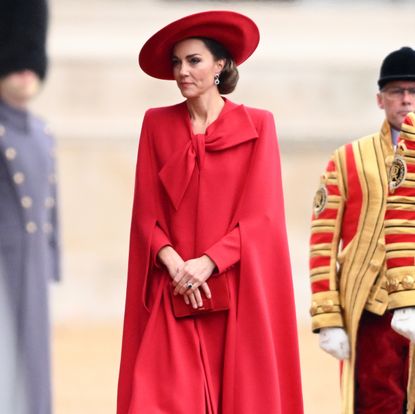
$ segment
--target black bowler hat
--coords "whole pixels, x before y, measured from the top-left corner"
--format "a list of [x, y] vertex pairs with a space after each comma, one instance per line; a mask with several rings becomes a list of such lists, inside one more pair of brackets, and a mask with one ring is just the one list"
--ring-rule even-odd
[[380, 77], [378, 81], [379, 89], [382, 89], [388, 82], [398, 80], [415, 81], [415, 50], [409, 47], [402, 47], [402, 48], [391, 53], [383, 60], [380, 72]]
[[34, 71], [42, 80], [45, 78], [47, 66], [46, 45], [47, 26], [48, 16], [47, 0], [0, 0], [0, 78], [14, 72], [28, 69]]

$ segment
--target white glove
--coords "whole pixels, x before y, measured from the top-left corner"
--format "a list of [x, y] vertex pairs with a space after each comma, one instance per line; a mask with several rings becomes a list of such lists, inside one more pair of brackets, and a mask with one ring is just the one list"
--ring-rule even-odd
[[392, 318], [391, 325], [394, 330], [398, 333], [410, 340], [411, 342], [415, 343], [415, 307], [410, 307], [406, 308], [396, 309]]
[[321, 328], [319, 335], [319, 344], [322, 349], [331, 355], [340, 360], [349, 359], [350, 355], [350, 348], [348, 336], [346, 332], [343, 328], [333, 327], [328, 328]]

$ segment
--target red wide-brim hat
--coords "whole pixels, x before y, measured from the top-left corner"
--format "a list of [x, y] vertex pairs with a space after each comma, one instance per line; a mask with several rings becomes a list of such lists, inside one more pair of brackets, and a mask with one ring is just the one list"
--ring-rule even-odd
[[232, 11], [208, 11], [187, 16], [171, 23], [156, 33], [145, 43], [140, 52], [138, 58], [139, 64], [143, 71], [149, 75], [156, 78], [169, 80], [173, 80], [172, 59], [172, 55], [175, 44], [187, 38], [200, 37], [204, 37], [212, 39], [222, 44], [230, 54], [236, 64], [239, 65], [245, 61], [255, 50], [259, 42], [260, 37], [258, 28], [254, 22], [246, 16]]

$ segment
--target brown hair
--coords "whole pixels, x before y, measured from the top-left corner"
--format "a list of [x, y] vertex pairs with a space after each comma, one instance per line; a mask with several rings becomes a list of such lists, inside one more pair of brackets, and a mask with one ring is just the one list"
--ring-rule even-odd
[[212, 54], [215, 60], [225, 59], [225, 63], [224, 67], [219, 75], [219, 82], [218, 89], [221, 94], [228, 94], [234, 91], [238, 82], [239, 78], [239, 73], [236, 65], [230, 54], [224, 46], [215, 40], [210, 38], [202, 37], [198, 37], [197, 39], [201, 40]]

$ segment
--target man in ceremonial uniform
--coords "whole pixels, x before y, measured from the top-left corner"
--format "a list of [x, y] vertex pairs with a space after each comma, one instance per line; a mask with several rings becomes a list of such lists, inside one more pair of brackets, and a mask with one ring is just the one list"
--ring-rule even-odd
[[[409, 339], [412, 343], [411, 356], [411, 365], [410, 370], [415, 371], [414, 347], [415, 341], [415, 202], [415, 112], [410, 112], [406, 117], [403, 122], [399, 139], [389, 176], [389, 192], [385, 222], [386, 267], [387, 285], [389, 293], [389, 308], [394, 309], [392, 324], [393, 329]], [[415, 380], [409, 384], [408, 394], [410, 406], [413, 412], [415, 404]], [[415, 95], [415, 86], [411, 90]]]
[[1, 266], [0, 275], [0, 338], [1, 351], [0, 358], [1, 369], [0, 382], [0, 414], [47, 414], [51, 413], [48, 290], [49, 281], [59, 279], [59, 262], [56, 211], [56, 183], [54, 167], [54, 141], [44, 123], [28, 111], [28, 103], [37, 92], [46, 72], [46, 59], [45, 48], [47, 17], [46, 0], [2, 0], [0, 7], [0, 262]]
[[406, 46], [389, 54], [383, 61], [378, 82], [379, 90], [377, 97], [378, 106], [384, 110], [386, 118], [379, 132], [346, 144], [335, 151], [322, 178], [314, 200], [312, 223], [310, 266], [311, 273], [312, 303], [311, 311], [313, 331], [319, 333], [320, 347], [342, 361], [342, 414], [373, 414], [386, 413], [391, 414], [414, 413], [413, 396], [406, 390], [413, 380], [414, 372], [409, 370], [410, 350], [410, 341], [391, 327], [393, 310], [408, 305], [404, 300], [392, 295], [391, 284], [387, 282], [385, 264], [385, 245], [384, 224], [388, 191], [388, 176], [401, 124], [407, 114], [415, 109], [415, 51]]

